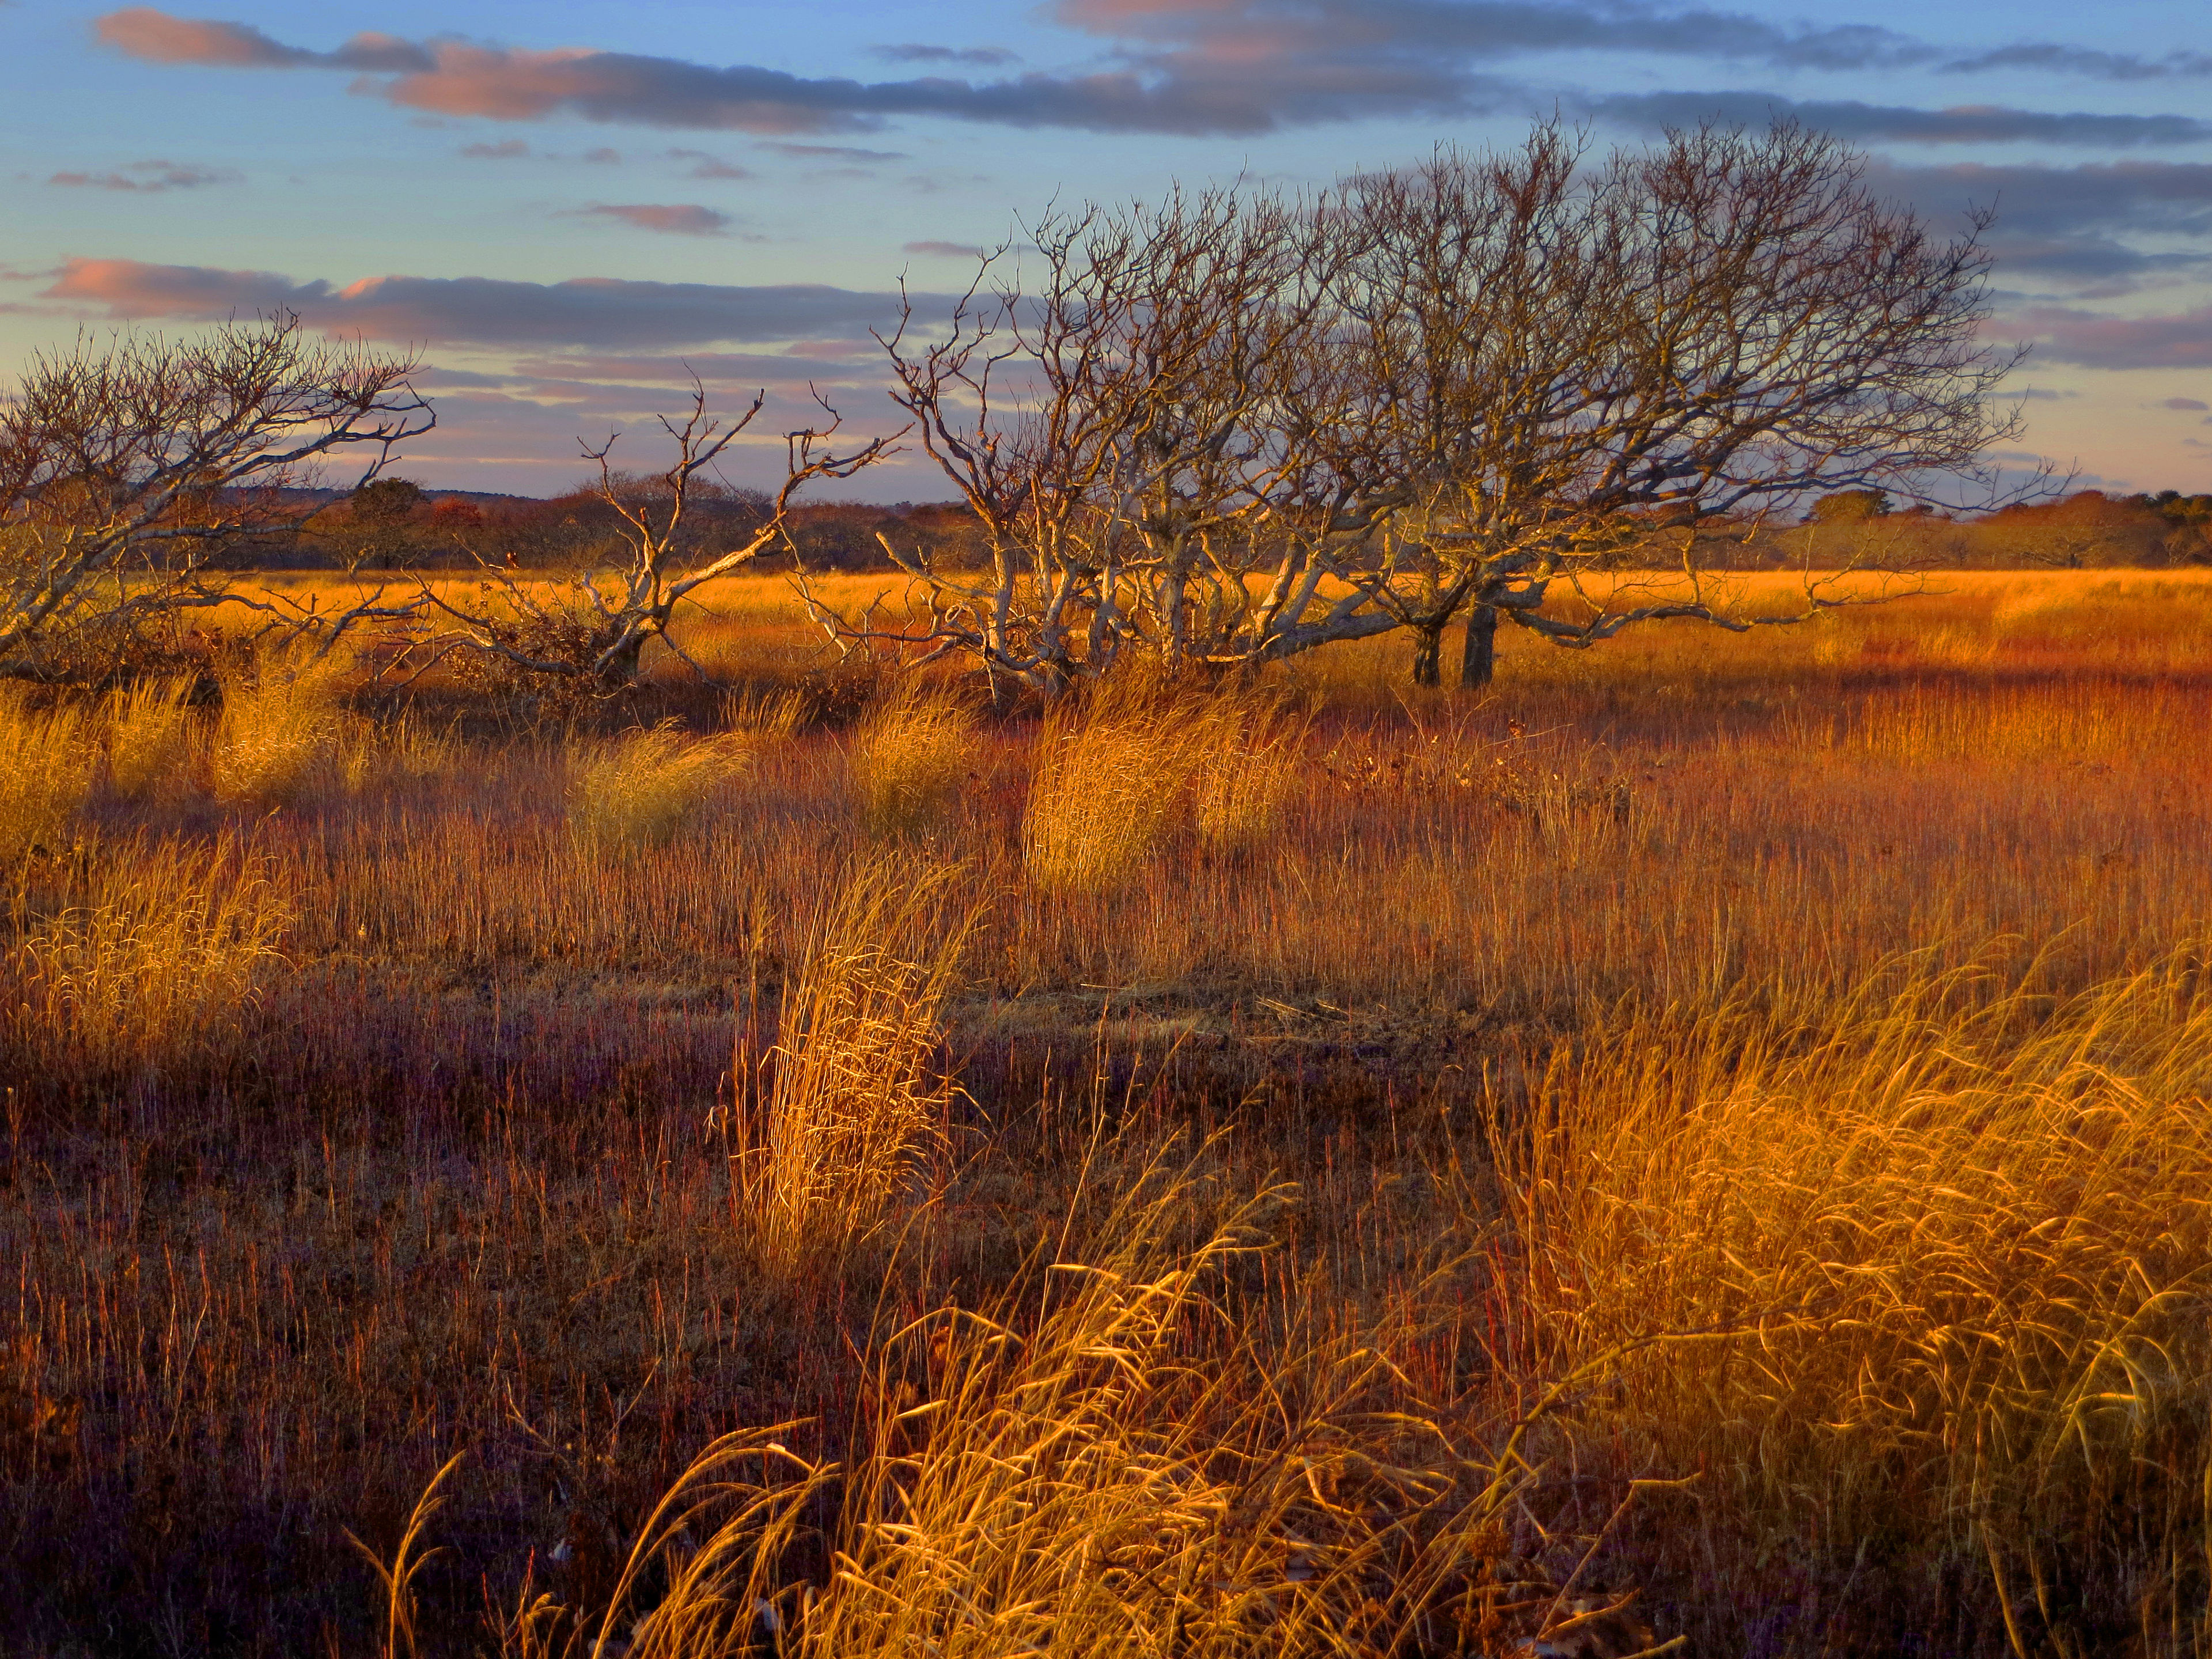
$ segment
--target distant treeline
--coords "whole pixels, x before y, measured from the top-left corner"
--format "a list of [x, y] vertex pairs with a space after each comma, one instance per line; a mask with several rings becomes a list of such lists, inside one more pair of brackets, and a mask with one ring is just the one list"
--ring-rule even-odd
[[[424, 489], [400, 477], [379, 479], [349, 495], [335, 494], [294, 532], [240, 548], [236, 562], [263, 568], [331, 569], [364, 574], [489, 567], [561, 574], [628, 561], [617, 506], [586, 488], [550, 499]], [[892, 535], [903, 549], [920, 547], [954, 562], [981, 551], [973, 517], [961, 504], [902, 503], [890, 505], [796, 505], [789, 514], [783, 565], [794, 552], [807, 568], [828, 572], [891, 568], [877, 537]], [[764, 493], [693, 481], [678, 545], [685, 556], [742, 541], [773, 516], [774, 500]], [[616, 495], [650, 505], [658, 479], [619, 479]]]
[[[1712, 567], [1745, 569], [1856, 562], [1980, 568], [2126, 567], [2148, 568], [2212, 564], [2212, 494], [2185, 495], [2175, 490], [2121, 496], [2088, 489], [2051, 501], [1971, 517], [1893, 506], [1877, 491], [1849, 491], [1824, 498], [1796, 522], [1704, 526], [1698, 556]], [[616, 506], [585, 489], [550, 499], [428, 490], [396, 477], [331, 499], [295, 533], [241, 555], [258, 567], [380, 572], [490, 567], [563, 573], [622, 561], [625, 555]], [[890, 570], [879, 537], [954, 566], [985, 560], [980, 526], [962, 503], [899, 503], [889, 505], [811, 505], [793, 508], [783, 562], [794, 553], [809, 570]], [[684, 538], [691, 552], [736, 541], [772, 516], [773, 501], [763, 492], [694, 484]], [[1673, 531], [1658, 532], [1641, 559], [1667, 558]], [[631, 480], [623, 487], [646, 501], [655, 481]]]

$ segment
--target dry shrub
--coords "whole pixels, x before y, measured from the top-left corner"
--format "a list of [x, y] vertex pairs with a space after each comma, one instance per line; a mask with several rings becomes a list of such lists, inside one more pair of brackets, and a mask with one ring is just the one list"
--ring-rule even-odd
[[110, 695], [103, 710], [106, 728], [106, 786], [116, 795], [131, 800], [155, 796], [179, 786], [186, 776], [191, 758], [192, 724], [190, 701], [197, 683], [195, 676], [177, 676], [142, 681]]
[[861, 720], [854, 733], [851, 757], [854, 787], [862, 820], [871, 836], [889, 836], [912, 834], [934, 824], [942, 817], [968, 774], [978, 718], [972, 706], [951, 689], [907, 676]]
[[335, 764], [345, 725], [339, 703], [350, 666], [334, 654], [319, 657], [305, 647], [265, 650], [254, 659], [249, 676], [233, 679], [224, 685], [222, 710], [211, 763], [211, 785], [218, 800], [266, 809], [288, 805], [310, 793], [326, 781]]
[[752, 749], [736, 737], [700, 738], [685, 733], [672, 720], [607, 742], [582, 747], [572, 754], [568, 817], [576, 839], [585, 846], [648, 848], [665, 843], [751, 769]]
[[[1498, 1296], [1534, 1373], [1559, 1376], [1601, 1353], [1644, 1346], [1580, 1423], [1593, 1461], [1704, 1477], [1680, 1569], [1698, 1575], [1743, 1550], [1742, 1598], [1788, 1592], [1756, 1578], [1750, 1560], [1840, 1583], [1869, 1540], [1908, 1540], [1917, 1580], [1933, 1585], [1944, 1568], [1979, 1578], [2014, 1619], [2030, 1583], [2054, 1652], [2090, 1651], [2141, 1607], [2203, 1610], [2212, 1322], [2212, 994], [2202, 951], [2184, 951], [2158, 969], [2057, 1001], [1907, 963], [1869, 981], [1842, 1008], [1797, 1021], [1741, 1003], [1699, 1021], [1668, 1014], [1632, 1020], [1553, 1068], [1529, 1127], [1499, 1133], [1496, 1153], [1518, 1256]], [[1808, 1567], [1796, 1547], [1831, 1555]]]
[[1032, 878], [1048, 890], [1105, 891], [1126, 884], [1153, 856], [1187, 808], [1189, 787], [1210, 757], [1218, 735], [1215, 707], [1203, 694], [1174, 687], [1133, 666], [1063, 698], [1048, 713], [1041, 736], [1022, 826], [1024, 860]]
[[940, 1135], [951, 1091], [938, 1016], [975, 918], [953, 915], [948, 899], [957, 866], [920, 867], [903, 860], [884, 859], [849, 868], [811, 926], [799, 968], [784, 994], [781, 1030], [765, 1109], [763, 1156], [757, 1184], [770, 1238], [787, 1250], [810, 1242], [837, 1245], [863, 1237], [879, 1223]]
[[[1291, 1353], [1262, 1352], [1227, 1301], [1234, 1277], [1262, 1247], [1256, 1220], [1287, 1194], [1273, 1191], [1210, 1225], [1220, 1198], [1188, 1176], [1164, 1179], [1155, 1164], [1111, 1208], [1091, 1250], [1062, 1236], [1034, 1258], [1007, 1292], [981, 1309], [948, 1308], [894, 1333], [862, 1358], [864, 1396], [844, 1462], [810, 1462], [790, 1449], [802, 1424], [726, 1437], [692, 1468], [646, 1526], [611, 1607], [564, 1644], [572, 1654], [626, 1631], [630, 1659], [694, 1659], [771, 1649], [790, 1659], [901, 1659], [927, 1653], [994, 1659], [1051, 1653], [1108, 1659], [1259, 1659], [1261, 1655], [1499, 1654], [1576, 1622], [1629, 1638], [1613, 1650], [1561, 1644], [1554, 1652], [1632, 1652], [1656, 1645], [1624, 1609], [1580, 1604], [1506, 1549], [1508, 1526], [1534, 1484], [1510, 1428], [1492, 1449], [1460, 1444], [1434, 1421], [1406, 1409], [1388, 1362], [1359, 1335], [1315, 1335], [1310, 1309], [1290, 1311]], [[559, 1652], [560, 1609], [527, 1592], [501, 1645], [515, 1659]], [[828, 1573], [813, 1583], [797, 1578], [817, 1529]], [[670, 1587], [655, 1606], [639, 1592], [657, 1579]]]
[[65, 705], [38, 709], [20, 688], [0, 687], [0, 864], [12, 864], [33, 850], [58, 851], [66, 838], [70, 822], [90, 792], [94, 760], [88, 723], [81, 710]]
[[170, 842], [132, 855], [109, 858], [95, 869], [82, 902], [29, 927], [14, 966], [22, 986], [22, 1042], [60, 1073], [88, 1077], [149, 1066], [171, 1067], [216, 1048], [238, 1033], [272, 976], [286, 967], [279, 948], [294, 918], [264, 861], [226, 839], [212, 848]]

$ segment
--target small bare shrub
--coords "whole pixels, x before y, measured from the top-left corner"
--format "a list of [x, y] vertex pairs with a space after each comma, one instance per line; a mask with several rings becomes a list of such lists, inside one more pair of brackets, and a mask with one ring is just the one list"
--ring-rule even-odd
[[908, 676], [863, 719], [853, 738], [852, 766], [854, 791], [863, 823], [872, 836], [910, 835], [933, 824], [944, 815], [968, 773], [976, 724], [974, 708], [948, 688], [927, 685]]
[[666, 842], [700, 814], [722, 791], [749, 771], [753, 757], [749, 745], [735, 737], [702, 738], [689, 735], [672, 722], [579, 750], [572, 757], [569, 814], [572, 829], [579, 842], [588, 847], [652, 847]]

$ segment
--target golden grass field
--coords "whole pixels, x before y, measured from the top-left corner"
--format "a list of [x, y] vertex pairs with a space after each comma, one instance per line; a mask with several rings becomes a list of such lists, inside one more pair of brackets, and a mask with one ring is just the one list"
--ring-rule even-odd
[[[0, 701], [0, 1014], [8, 1154], [0, 1198], [0, 1653], [963, 1656], [2205, 1655], [2212, 1634], [2212, 571], [1946, 574], [1919, 596], [1744, 635], [1665, 623], [1574, 653], [1507, 630], [1490, 693], [1412, 692], [1401, 641], [1336, 648], [1227, 688], [1125, 684], [1050, 710], [993, 714], [965, 679], [902, 680], [836, 665], [774, 578], [722, 583], [684, 635], [715, 688], [664, 659], [635, 698], [556, 717], [441, 669], [397, 696], [389, 662], [231, 661], [219, 697], [156, 685], [88, 702]], [[1758, 576], [1744, 602], [1784, 606], [1790, 578]]]

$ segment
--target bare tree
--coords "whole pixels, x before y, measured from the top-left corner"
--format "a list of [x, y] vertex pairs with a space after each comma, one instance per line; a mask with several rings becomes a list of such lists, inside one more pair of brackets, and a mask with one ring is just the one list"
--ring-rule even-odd
[[[0, 404], [0, 676], [46, 678], [83, 663], [88, 644], [106, 657], [150, 620], [234, 598], [206, 567], [219, 548], [295, 529], [313, 510], [286, 487], [313, 482], [317, 463], [340, 459], [362, 465], [356, 483], [373, 479], [398, 445], [431, 428], [434, 413], [409, 383], [414, 359], [351, 344], [309, 341], [295, 315], [284, 312], [254, 322], [224, 325], [186, 342], [130, 334], [36, 356]], [[328, 638], [358, 617], [325, 617], [311, 625]]]
[[668, 634], [676, 612], [702, 586], [727, 574], [783, 542], [794, 496], [811, 482], [848, 477], [892, 453], [897, 433], [841, 452], [826, 447], [842, 424], [835, 410], [817, 398], [829, 423], [786, 433], [785, 482], [736, 545], [716, 551], [696, 550], [690, 509], [721, 456], [750, 427], [766, 404], [763, 392], [732, 422], [708, 415], [704, 387], [694, 378], [690, 411], [680, 422], [659, 416], [659, 424], [676, 444], [676, 459], [665, 471], [644, 477], [615, 470], [611, 459], [618, 434], [582, 453], [599, 471], [594, 494], [614, 514], [623, 553], [621, 568], [609, 574], [587, 571], [557, 582], [533, 581], [518, 571], [482, 562], [487, 574], [474, 596], [421, 580], [421, 601], [453, 623], [422, 665], [456, 648], [474, 651], [515, 670], [557, 678], [600, 692], [618, 690], [635, 680], [646, 645], [658, 640], [703, 676]]
[[[1414, 632], [1416, 678], [1435, 682], [1444, 628], [1468, 618], [1462, 683], [1486, 681], [1500, 617], [1563, 646], [1585, 647], [1640, 622], [1685, 617], [1736, 629], [1806, 617], [1866, 594], [1827, 572], [1784, 614], [1743, 616], [1717, 592], [1700, 555], [1721, 526], [1747, 533], [1767, 511], [1842, 489], [1878, 488], [1917, 498], [1938, 476], [1994, 487], [1978, 458], [2016, 427], [1990, 400], [2016, 356], [1981, 342], [1988, 264], [1978, 219], [1948, 239], [1864, 189], [1861, 159], [1830, 138], [1784, 124], [1762, 135], [1708, 128], [1588, 167], [1579, 139], [1553, 123], [1504, 155], [1437, 157], [1306, 204], [1219, 192], [1150, 210], [1049, 218], [1036, 239], [1045, 276], [1035, 291], [972, 289], [944, 342], [909, 349], [906, 329], [885, 343], [927, 449], [976, 509], [994, 548], [992, 571], [976, 580], [890, 548], [920, 586], [921, 616], [903, 627], [816, 610], [836, 637], [974, 653], [994, 672], [1048, 688], [1138, 647], [1174, 664], [1251, 664], [1404, 627]], [[1622, 577], [1661, 546], [1678, 570], [1663, 592]]]

